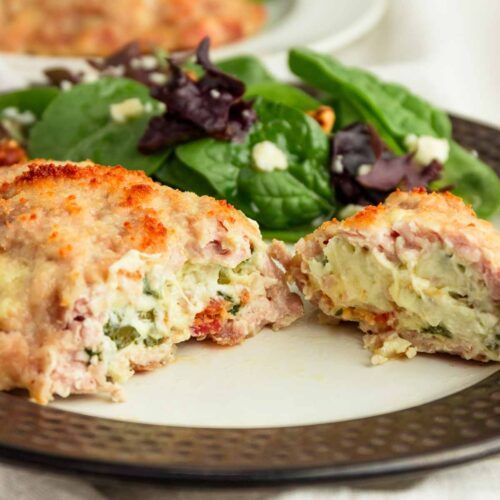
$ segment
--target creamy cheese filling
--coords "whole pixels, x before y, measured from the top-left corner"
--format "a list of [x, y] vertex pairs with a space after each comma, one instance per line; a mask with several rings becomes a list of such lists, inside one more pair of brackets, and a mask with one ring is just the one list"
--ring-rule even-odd
[[482, 351], [486, 349], [497, 355], [500, 348], [500, 305], [492, 302], [486, 285], [479, 273], [461, 260], [441, 243], [431, 243], [423, 250], [416, 250], [399, 245], [397, 249], [397, 259], [391, 260], [381, 251], [371, 251], [345, 238], [333, 238], [326, 246], [322, 255], [310, 262], [312, 286], [322, 290], [335, 305], [339, 305], [339, 316], [345, 316], [346, 309], [353, 308], [375, 314], [390, 313], [394, 315], [395, 325], [402, 330], [419, 332], [445, 344], [448, 339], [463, 341]]
[[107, 317], [103, 327], [104, 337], [102, 344], [87, 351], [90, 363], [104, 362], [107, 366], [107, 374], [113, 381], [122, 382], [132, 374], [132, 366], [147, 362], [154, 349], [168, 356], [175, 344], [190, 339], [196, 315], [204, 311], [212, 301], [223, 301], [229, 317], [236, 317], [246, 305], [241, 296], [264, 294], [267, 283], [257, 268], [261, 252], [256, 250], [250, 259], [241, 263], [233, 269], [214, 264], [203, 264], [188, 262], [177, 272], [173, 273], [161, 265], [160, 256], [144, 254], [134, 251], [129, 252], [110, 268], [107, 286]]
[[23, 300], [26, 296], [26, 289], [28, 285], [30, 276], [30, 269], [28, 264], [16, 259], [14, 259], [5, 254], [0, 254], [0, 329], [4, 328], [3, 322], [9, 318], [19, 314], [26, 306], [25, 300]]

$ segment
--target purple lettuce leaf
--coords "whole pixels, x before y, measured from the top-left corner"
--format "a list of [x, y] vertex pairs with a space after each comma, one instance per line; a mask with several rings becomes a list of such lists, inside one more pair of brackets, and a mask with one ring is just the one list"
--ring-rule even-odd
[[61, 87], [64, 81], [68, 82], [72, 84], [77, 84], [81, 82], [83, 77], [83, 72], [74, 72], [67, 69], [63, 67], [55, 67], [44, 70], [45, 75], [49, 84], [57, 87]]
[[[87, 63], [94, 71], [94, 76], [96, 71], [98, 77], [110, 76], [113, 77], [126, 77], [137, 81], [147, 86], [152, 89], [156, 88], [164, 84], [168, 77], [168, 69], [167, 65], [162, 63], [155, 55], [144, 53], [138, 42], [131, 42], [107, 57], [98, 59], [88, 59]], [[86, 78], [89, 74], [89, 70], [73, 71], [63, 67], [54, 67], [44, 71], [45, 76], [50, 84], [60, 87], [64, 81], [74, 84], [78, 84], [90, 80]], [[145, 63], [145, 56], [148, 60], [148, 64]]]
[[[144, 53], [138, 42], [131, 42], [104, 59], [88, 59], [88, 64], [98, 71], [103, 76], [123, 76], [137, 81], [153, 89], [163, 85], [168, 76], [168, 69], [166, 65], [162, 65], [158, 57], [150, 53]], [[154, 64], [142, 64], [146, 56]], [[157, 78], [160, 77], [160, 82]]]
[[[257, 118], [251, 102], [242, 100], [245, 89], [244, 83], [220, 70], [209, 59], [209, 38], [204, 38], [196, 50], [196, 63], [202, 67], [204, 73], [201, 78], [195, 79], [181, 67], [180, 63], [174, 58], [169, 59], [169, 80], [165, 85], [152, 89], [152, 96], [166, 105], [166, 111], [162, 118], [162, 122], [157, 119], [151, 122], [139, 144], [140, 152], [147, 153], [157, 152], [156, 145], [171, 145], [202, 137], [212, 137], [225, 140], [242, 140]], [[176, 121], [181, 123], [182, 134], [175, 125]], [[159, 136], [163, 133], [165, 137], [160, 140]], [[149, 139], [154, 135], [155, 141]], [[161, 123], [165, 124], [162, 130]]]
[[148, 127], [140, 141], [140, 151], [144, 154], [150, 154], [176, 144], [203, 137], [205, 134], [203, 130], [187, 120], [177, 119], [170, 115], [166, 115], [154, 117], [149, 122]]
[[336, 198], [343, 204], [367, 205], [380, 203], [395, 189], [411, 190], [416, 187], [429, 187], [429, 183], [440, 178], [443, 166], [438, 162], [433, 160], [429, 165], [421, 166], [415, 160], [413, 154], [408, 154], [398, 157], [387, 148], [374, 128], [368, 124], [356, 123], [337, 132], [334, 137], [332, 145], [331, 182], [336, 194]]

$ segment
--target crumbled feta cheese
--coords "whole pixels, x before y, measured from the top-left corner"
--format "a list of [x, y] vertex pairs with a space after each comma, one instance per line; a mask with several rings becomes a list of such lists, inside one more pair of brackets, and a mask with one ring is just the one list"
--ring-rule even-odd
[[162, 85], [166, 83], [167, 81], [167, 76], [163, 73], [158, 72], [154, 72], [149, 75], [149, 78], [150, 82], [156, 85]]
[[158, 66], [158, 61], [156, 57], [151, 55], [145, 55], [141, 57], [133, 58], [130, 62], [130, 64], [133, 69], [142, 69], [146, 71], [156, 69]]
[[141, 101], [137, 98], [130, 98], [118, 103], [112, 104], [110, 107], [110, 113], [113, 120], [118, 123], [124, 123], [130, 119], [137, 117], [143, 114], [145, 110], [143, 105]]
[[221, 93], [216, 89], [211, 89], [210, 92], [211, 97], [215, 99], [218, 99], [221, 95]]
[[147, 102], [144, 106], [144, 111], [147, 113], [151, 113], [153, 110], [153, 106], [152, 102]]
[[82, 81], [85, 83], [91, 83], [97, 81], [99, 78], [99, 73], [97, 70], [93, 69], [89, 69], [87, 70], [86, 70], [82, 77]]
[[345, 206], [339, 211], [338, 216], [341, 219], [345, 219], [354, 215], [365, 207], [355, 204], [349, 204]]
[[358, 169], [357, 175], [361, 176], [369, 174], [373, 168], [373, 166], [368, 164], [362, 164]]
[[119, 77], [124, 76], [125, 72], [126, 69], [124, 65], [119, 65], [115, 66], [110, 66], [105, 69], [102, 73], [104, 75]]
[[334, 173], [342, 173], [344, 168], [342, 162], [343, 156], [341, 155], [336, 155], [334, 161], [333, 169]]
[[422, 136], [418, 137], [413, 134], [409, 134], [405, 139], [405, 144], [409, 151], [415, 153], [414, 159], [421, 165], [427, 165], [435, 160], [443, 164], [447, 161], [449, 154], [449, 144], [447, 140], [429, 136]]
[[269, 172], [275, 170], [286, 170], [288, 167], [287, 157], [283, 151], [271, 141], [263, 141], [254, 145], [252, 151], [252, 156], [255, 168], [264, 172]]
[[30, 111], [20, 112], [18, 108], [14, 107], [7, 107], [2, 111], [1, 116], [6, 119], [10, 120], [21, 125], [29, 125], [33, 124], [36, 120], [35, 115]]
[[158, 61], [156, 57], [152, 55], [145, 55], [140, 58], [141, 65], [144, 70], [152, 70], [158, 67]]
[[68, 80], [63, 80], [62, 82], [61, 80], [60, 86], [62, 91], [68, 91], [72, 89], [73, 85], [73, 83]]
[[371, 358], [371, 363], [374, 365], [380, 365], [392, 359], [404, 356], [410, 359], [416, 356], [417, 352], [415, 347], [408, 341], [402, 338], [395, 332], [383, 334], [378, 335], [374, 334], [366, 334], [363, 339], [365, 348], [369, 349], [373, 352], [373, 356]]

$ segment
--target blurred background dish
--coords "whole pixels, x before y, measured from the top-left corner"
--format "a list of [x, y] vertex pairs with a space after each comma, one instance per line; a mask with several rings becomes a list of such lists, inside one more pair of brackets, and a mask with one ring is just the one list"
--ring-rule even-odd
[[[168, 49], [194, 46], [207, 33], [211, 38], [212, 44], [219, 47], [212, 52], [215, 59], [246, 53], [261, 57], [280, 77], [285, 71], [285, 51], [292, 46], [304, 45], [319, 50], [331, 52], [350, 44], [373, 28], [381, 19], [386, 7], [386, 0], [274, 0], [267, 2], [256, 2], [252, 0], [162, 0], [164, 15], [156, 20], [158, 26], [162, 18], [166, 28], [145, 30], [143, 25], [148, 25], [148, 10], [139, 9], [139, 4], [158, 4], [160, 0], [122, 0], [111, 2], [72, 0], [1, 0], [0, 5], [0, 22], [2, 26], [0, 45], [1, 60], [14, 72], [20, 85], [24, 84], [23, 79], [30, 79], [45, 68], [59, 65], [79, 69], [82, 65], [81, 56], [107, 54], [133, 39], [141, 39], [140, 32], [145, 33], [143, 43]], [[40, 14], [42, 3], [53, 10], [55, 18]], [[85, 9], [74, 12], [68, 6], [85, 3]], [[1, 77], [0, 88], [6, 89], [12, 86]], [[61, 36], [61, 25], [67, 25], [67, 35]], [[169, 14], [168, 4], [175, 5], [175, 14]], [[16, 13], [7, 15], [9, 4]], [[34, 34], [36, 25], [43, 37]], [[169, 19], [178, 19], [176, 28]], [[207, 5], [214, 6], [207, 15]], [[130, 9], [138, 13], [131, 16]], [[192, 21], [186, 21], [188, 13]], [[116, 20], [109, 24], [111, 18]], [[17, 21], [9, 21], [8, 17]]]
[[316, 50], [332, 52], [346, 46], [362, 36], [375, 27], [382, 17], [386, 9], [387, 0], [271, 0], [267, 2], [268, 20], [263, 30], [256, 35], [242, 41], [220, 48], [216, 53], [221, 57], [244, 53], [251, 53], [262, 57], [280, 54], [294, 46], [307, 46]]
[[205, 36], [209, 35], [214, 45], [220, 45], [252, 35], [262, 27], [266, 18], [266, 9], [263, 3], [250, 0], [123, 0], [108, 2], [97, 0], [3, 0], [0, 4], [0, 18], [2, 22], [2, 37], [0, 41], [0, 49], [10, 52], [46, 55], [77, 56], [105, 56], [133, 39], [139, 41], [144, 48], [159, 47], [169, 51], [193, 48]]

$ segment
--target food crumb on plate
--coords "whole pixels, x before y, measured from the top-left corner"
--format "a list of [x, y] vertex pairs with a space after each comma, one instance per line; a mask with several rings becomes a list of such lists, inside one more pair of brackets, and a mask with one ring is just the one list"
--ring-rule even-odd
[[402, 338], [395, 332], [388, 332], [380, 335], [366, 334], [363, 338], [364, 347], [372, 351], [371, 363], [374, 365], [380, 365], [392, 359], [405, 356], [410, 359], [415, 357], [417, 353], [416, 348], [408, 341]]

